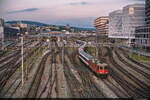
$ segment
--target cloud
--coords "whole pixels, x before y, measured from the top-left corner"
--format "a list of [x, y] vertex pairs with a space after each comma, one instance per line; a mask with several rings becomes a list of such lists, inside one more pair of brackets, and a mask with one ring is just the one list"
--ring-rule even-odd
[[[146, 1], [144, 0], [134, 0], [132, 1], [144, 2]], [[131, 0], [127, 0], [129, 1]]]
[[38, 8], [26, 8], [28, 9], [19, 10], [9, 11], [8, 14], [18, 13], [27, 12], [31, 12], [39, 10]]
[[[93, 24], [94, 19], [96, 16], [96, 18], [102, 16], [107, 16], [109, 12], [120, 9], [125, 6], [129, 4], [140, 3], [142, 3], [146, 0], [0, 0], [0, 17], [1, 17], [8, 21], [13, 20], [26, 20], [39, 21], [47, 23], [56, 24], [62, 24], [66, 25], [67, 23], [71, 25], [83, 27], [94, 27]], [[94, 18], [93, 19], [88, 18], [90, 17]]]
[[146, 1], [144, 0], [133, 0], [136, 1]]
[[84, 2], [79, 2], [69, 3], [69, 5], [87, 5], [89, 3], [87, 2], [86, 2], [82, 1]]

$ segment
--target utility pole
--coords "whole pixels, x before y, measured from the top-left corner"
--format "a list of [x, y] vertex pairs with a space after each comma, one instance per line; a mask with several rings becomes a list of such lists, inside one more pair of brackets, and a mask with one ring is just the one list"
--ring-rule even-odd
[[65, 67], [63, 66], [64, 62], [64, 46], [63, 39], [63, 35], [62, 37], [62, 66]]
[[[26, 79], [28, 79], [28, 66], [26, 66]], [[25, 35], [25, 37], [28, 33], [28, 25], [27, 27], [27, 31]], [[26, 38], [26, 40], [27, 40], [27, 39]], [[28, 49], [28, 48], [27, 47], [27, 49]]]
[[95, 57], [97, 58], [98, 56], [98, 52], [97, 43], [98, 45], [97, 36], [97, 30], [96, 32], [96, 53]]
[[24, 53], [23, 46], [23, 36], [22, 34], [21, 41], [22, 47], [21, 51], [22, 59], [22, 88], [24, 85], [24, 62], [23, 59], [24, 61], [23, 56], [23, 51]]
[[4, 48], [4, 19], [0, 18], [0, 32], [2, 40], [1, 43], [2, 41], [2, 51]]
[[[21, 66], [22, 70], [22, 88], [24, 85], [24, 60], [23, 62], [24, 59], [23, 58], [24, 54], [23, 56], [24, 50], [23, 44], [24, 46], [23, 40], [24, 42], [23, 38], [23, 34], [20, 29], [21, 27], [21, 20], [18, 24], [19, 30], [19, 32], [21, 36], [21, 46], [22, 44], [21, 48], [21, 52], [22, 64], [22, 68]], [[21, 33], [22, 33], [22, 34], [21, 35]]]
[[2, 51], [4, 48], [4, 25], [2, 28]]

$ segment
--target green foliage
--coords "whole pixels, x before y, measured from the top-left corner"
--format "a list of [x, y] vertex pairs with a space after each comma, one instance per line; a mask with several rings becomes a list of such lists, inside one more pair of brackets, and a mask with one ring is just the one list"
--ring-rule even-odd
[[87, 53], [88, 53], [93, 56], [96, 54], [96, 48], [94, 47], [88, 47], [87, 49]]
[[[42, 54], [43, 50], [48, 49], [46, 48], [42, 48], [42, 51], [40, 52], [39, 53], [40, 49], [39, 49], [32, 54], [31, 57], [28, 58], [26, 62], [24, 62], [24, 69], [29, 66], [29, 65], [36, 55], [38, 51], [38, 55], [39, 55], [35, 62], [39, 61], [39, 58], [42, 56], [43, 52]], [[35, 49], [36, 48], [32, 48], [30, 52], [34, 51]], [[23, 70], [22, 69], [22, 66], [20, 66], [19, 71]]]
[[141, 55], [140, 56], [134, 53], [133, 52], [132, 57], [137, 60], [142, 62], [146, 62], [150, 63], [150, 57], [146, 57]]

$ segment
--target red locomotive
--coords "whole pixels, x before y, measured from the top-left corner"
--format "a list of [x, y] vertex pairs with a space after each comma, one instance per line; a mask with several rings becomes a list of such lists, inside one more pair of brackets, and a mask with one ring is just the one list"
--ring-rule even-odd
[[86, 43], [85, 41], [84, 45], [82, 41], [82, 45], [83, 44], [78, 50], [79, 54], [79, 57], [83, 63], [84, 63], [88, 66], [89, 66], [91, 70], [99, 76], [106, 77], [107, 77], [108, 73], [109, 73], [108, 69], [107, 65], [108, 66], [107, 64], [103, 63], [101, 63], [96, 59], [92, 56], [85, 52], [84, 50]]

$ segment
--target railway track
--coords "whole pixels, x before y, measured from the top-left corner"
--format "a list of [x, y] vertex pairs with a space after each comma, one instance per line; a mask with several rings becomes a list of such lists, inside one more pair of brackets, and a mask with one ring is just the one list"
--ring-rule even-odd
[[26, 97], [29, 98], [35, 98], [37, 93], [37, 92], [41, 79], [45, 66], [45, 61], [46, 63], [47, 58], [50, 53], [49, 53], [45, 55], [40, 63], [39, 68], [39, 69], [36, 74], [33, 81], [32, 85], [30, 87], [29, 92], [28, 92]]
[[[141, 89], [142, 89], [146, 91], [149, 93], [150, 92], [150, 87], [147, 81], [149, 81], [149, 80], [146, 80], [146, 78], [144, 79], [144, 77], [142, 77], [143, 74], [140, 75], [136, 71], [138, 70], [136, 68], [132, 70], [126, 70], [129, 66], [124, 65], [126, 66], [126, 69], [123, 68], [123, 66], [119, 66], [122, 67], [122, 71], [124, 69], [124, 72], [129, 74], [126, 75], [131, 78], [130, 79], [134, 80], [138, 84], [139, 87], [141, 87]], [[135, 72], [136, 72], [137, 76], [135, 75]], [[122, 61], [123, 62], [123, 61]], [[118, 63], [119, 63], [119, 62]], [[134, 72], [134, 73], [133, 72]], [[138, 76], [138, 77], [137, 77]], [[139, 79], [140, 78], [140, 79]], [[144, 81], [145, 80], [145, 81]], [[147, 82], [147, 83], [146, 82]]]
[[16, 64], [14, 63], [18, 60], [16, 59], [19, 59], [20, 55], [19, 56], [17, 52], [15, 56], [12, 56], [12, 58], [8, 58], [5, 60], [8, 60], [4, 62], [0, 65], [0, 69], [1, 73], [0, 74], [3, 73], [4, 70], [8, 70], [13, 64]]
[[125, 98], [130, 97], [127, 93], [127, 92], [123, 90], [123, 88], [119, 86], [119, 84], [111, 77], [113, 76], [108, 76], [107, 79], [102, 79], [105, 84], [119, 97], [121, 98]]
[[[6, 62], [13, 57], [15, 57], [19, 52], [20, 54], [20, 50], [15, 50], [17, 51], [11, 51], [7, 53], [2, 57], [0, 59], [0, 64], [4, 63], [5, 63], [4, 65], [3, 65], [4, 67], [6, 63], [7, 65], [7, 63], [4, 62]], [[39, 43], [33, 46], [31, 47], [36, 47], [41, 43]], [[25, 46], [25, 50], [26, 52], [26, 48], [30, 47], [27, 45]], [[26, 54], [25, 52], [24, 54]], [[30, 44], [31, 46], [31, 43]]]
[[18, 53], [20, 52], [17, 51], [12, 51], [14, 52], [10, 52], [10, 54], [8, 54], [5, 56], [0, 58], [0, 64], [1, 64], [6, 61], [10, 58], [14, 56]]
[[[52, 98], [52, 94], [55, 82], [56, 83], [57, 83], [57, 78], [56, 65], [56, 58], [55, 60], [56, 56], [57, 55], [52, 55], [52, 60], [51, 64], [50, 68], [51, 66], [50, 71], [52, 73], [49, 74], [49, 78], [47, 82], [47, 85], [45, 86], [49, 85], [48, 96], [47, 94], [46, 98]], [[56, 87], [57, 88], [57, 84], [56, 86], [55, 90], [56, 88], [56, 92], [57, 90]], [[57, 93], [56, 96], [57, 98]], [[54, 58], [54, 56], [55, 56], [55, 57]]]
[[[56, 64], [56, 55], [57, 57], [56, 49], [52, 49], [51, 54], [50, 61], [52, 62], [50, 62], [48, 80], [47, 80], [45, 85], [44, 86], [42, 91], [41, 89], [41, 93], [40, 91], [39, 95], [35, 96], [38, 98], [42, 98], [44, 94], [45, 95], [46, 93], [46, 96], [43, 97], [46, 98], [44, 97], [49, 98], [57, 98], [58, 97], [57, 84], [57, 79]], [[56, 45], [55, 43], [54, 45]]]
[[[112, 56], [111, 50], [108, 48], [107, 47], [108, 52], [108, 56], [106, 60], [107, 60], [108, 64], [112, 67], [109, 68], [112, 70], [112, 74], [111, 75], [117, 82], [118, 83], [124, 88], [124, 90], [128, 91], [128, 94], [132, 97], [149, 97], [149, 93], [146, 92], [147, 88], [145, 91], [145, 87], [144, 89], [141, 83], [138, 83], [140, 82], [133, 77], [134, 76], [129, 75], [129, 73], [122, 69], [120, 65], [117, 64], [114, 60]], [[124, 80], [125, 75], [127, 78], [128, 76], [128, 80], [129, 78], [131, 82], [132, 81], [139, 86], [141, 87], [139, 88], [138, 88], [133, 84], [132, 84], [126, 80]], [[118, 73], [119, 72], [123, 73], [122, 74], [122, 75]]]
[[[10, 56], [6, 57], [4, 57], [6, 58], [2, 60], [8, 60], [6, 63], [5, 61], [3, 65], [3, 62], [0, 67], [0, 71], [4, 71], [2, 70], [11, 68], [11, 66], [16, 62], [17, 62], [17, 61], [21, 56], [20, 51], [16, 51], [15, 54], [10, 55], [13, 57], [11, 58]], [[35, 51], [33, 51], [29, 53], [27, 52], [31, 51], [32, 47], [31, 49], [27, 50], [24, 51], [24, 57], [25, 59], [30, 57], [34, 52]], [[41, 45], [36, 45], [35, 48], [36, 51], [40, 46]], [[12, 64], [12, 63], [13, 63], [13, 64]]]
[[[9, 65], [5, 68], [6, 69], [2, 71], [0, 77], [0, 92], [4, 86], [9, 78], [16, 70], [19, 66], [21, 64], [17, 63], [16, 64], [17, 58], [18, 60], [20, 56], [18, 55], [15, 60], [14, 58], [13, 61], [7, 64]], [[12, 68], [7, 67], [9, 66]]]
[[[80, 94], [81, 98], [83, 97], [86, 98], [102, 98], [106, 96], [97, 88], [90, 75], [91, 73], [91, 71], [83, 64], [78, 62], [81, 62], [76, 60], [78, 59], [76, 55], [77, 55], [77, 51], [76, 51], [71, 54], [71, 58], [70, 59], [70, 55], [66, 53], [68, 57], [69, 57], [72, 64], [73, 64], [74, 68], [79, 74], [80, 77], [82, 81], [81, 87], [82, 85], [81, 90], [82, 90]], [[82, 96], [81, 94], [82, 92]]]
[[[5, 67], [3, 66], [4, 69], [1, 71], [1, 73], [0, 77], [1, 75], [0, 80], [0, 93], [2, 89], [6, 83], [9, 78], [10, 77], [11, 77], [14, 72], [21, 66], [21, 58], [20, 60], [21, 55], [19, 53], [16, 57], [15, 55], [15, 58], [11, 61], [6, 64], [5, 63]], [[33, 51], [28, 54], [24, 56], [24, 62], [32, 55], [34, 51]], [[38, 48], [40, 47], [36, 47], [36, 49]]]
[[[125, 98], [130, 97], [126, 91], [117, 83], [115, 79], [112, 79], [114, 78], [110, 75], [113, 74], [112, 71], [112, 69], [109, 69], [109, 75], [106, 79], [102, 79], [103, 82], [115, 93], [118, 97]], [[98, 58], [101, 62], [108, 63], [106, 61], [106, 57], [109, 56], [108, 52], [106, 48], [98, 48], [99, 52], [98, 53]]]
[[[20, 71], [19, 74], [13, 77], [14, 78], [16, 79], [12, 79], [14, 80], [8, 84], [6, 85], [8, 86], [5, 86], [3, 91], [0, 92], [2, 98], [3, 97], [7, 97], [11, 98], [14, 94], [19, 86], [20, 86], [21, 82], [21, 77], [22, 73]], [[38, 52], [34, 55], [37, 55], [35, 57], [30, 63], [28, 67], [29, 67], [29, 72], [31, 70], [35, 62], [34, 62], [38, 57]], [[41, 48], [39, 48], [39, 52], [41, 52]], [[25, 72], [25, 69], [24, 70]]]
[[124, 59], [119, 55], [117, 51], [115, 51], [115, 53], [118, 57], [120, 60], [121, 61], [128, 66], [131, 66], [129, 67], [142, 75], [148, 79], [150, 78], [150, 74], [145, 73], [143, 70], [139, 70], [136, 66], [134, 66], [126, 61], [124, 60], [126, 59]]
[[[117, 51], [119, 53], [122, 59], [124, 59], [127, 62], [133, 66], [135, 66], [138, 70], [144, 71], [145, 73], [150, 75], [150, 70], [149, 67], [143, 64], [142, 62], [142, 64], [143, 66], [140, 66], [138, 63], [141, 63], [137, 61], [136, 62], [133, 62], [128, 57], [130, 57], [129, 55], [125, 54], [126, 53], [119, 49], [117, 49]], [[133, 58], [130, 58], [134, 60]], [[137, 62], [137, 63], [136, 63]]]
[[[69, 88], [70, 93], [69, 93], [71, 97], [75, 98], [79, 98], [83, 97], [82, 89], [81, 84], [76, 78], [72, 72], [70, 68], [71, 65], [68, 64], [68, 59], [65, 58], [66, 55], [63, 56], [64, 58], [63, 62], [64, 61], [63, 63], [64, 75], [66, 79], [66, 82]], [[60, 53], [59, 54], [60, 57], [59, 58], [62, 64], [62, 53], [63, 47], [58, 47], [58, 49], [62, 52]], [[69, 52], [66, 52], [66, 49], [64, 53], [65, 54]], [[69, 57], [70, 59], [72, 58], [70, 57]]]
[[139, 62], [138, 62], [132, 58], [126, 53], [125, 52], [123, 49], [119, 48], [122, 54], [128, 59], [134, 63], [140, 66], [141, 67], [147, 69], [145, 70], [150, 70], [150, 68], [146, 66]]
[[69, 86], [71, 93], [69, 93], [73, 96], [71, 97], [78, 98], [82, 97], [82, 93], [80, 89], [81, 88], [81, 84], [80, 83], [76, 78], [71, 72], [71, 70], [70, 70], [68, 65], [66, 61], [64, 61], [64, 67], [65, 65], [64, 70], [64, 74], [66, 78], [68, 86]]
[[[41, 63], [40, 61], [39, 69], [36, 74], [32, 83], [32, 85], [31, 85], [26, 97], [29, 98], [43, 98], [44, 95], [44, 98], [49, 98], [53, 97], [53, 96], [57, 97], [57, 79], [56, 64], [56, 59], [57, 51], [55, 47], [55, 45], [57, 44], [53, 43], [52, 44], [54, 47], [51, 48], [51, 52], [49, 52], [46, 54], [45, 55], [42, 59]], [[47, 80], [45, 80], [45, 78], [43, 76], [45, 69], [46, 65], [47, 67], [51, 67], [49, 69], [48, 77]], [[50, 66], [47, 66], [46, 63], [49, 56], [50, 58]], [[46, 82], [43, 83], [43, 81], [46, 81]], [[54, 91], [55, 91], [55, 95], [54, 96]]]

